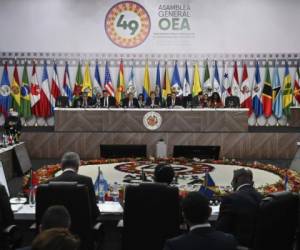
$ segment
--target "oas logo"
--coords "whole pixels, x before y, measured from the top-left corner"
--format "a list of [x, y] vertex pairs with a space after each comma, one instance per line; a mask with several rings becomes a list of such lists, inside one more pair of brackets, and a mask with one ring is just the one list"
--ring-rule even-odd
[[143, 123], [146, 128], [150, 130], [154, 130], [159, 129], [162, 123], [162, 118], [160, 114], [156, 112], [150, 111], [145, 114], [143, 118]]
[[105, 30], [107, 35], [113, 43], [121, 47], [126, 48], [132, 48], [137, 46], [141, 44], [145, 41], [149, 34], [151, 26], [150, 18], [147, 12], [144, 7], [139, 4], [135, 2], [129, 1], [125, 1], [116, 4], [109, 10], [106, 16], [105, 21]]

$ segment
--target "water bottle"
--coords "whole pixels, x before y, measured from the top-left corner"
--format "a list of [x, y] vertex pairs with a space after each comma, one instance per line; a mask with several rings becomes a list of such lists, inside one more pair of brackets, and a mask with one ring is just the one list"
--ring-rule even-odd
[[111, 197], [113, 198], [113, 201], [118, 202], [119, 200], [119, 186], [117, 182], [114, 182], [113, 186], [112, 187]]
[[99, 202], [104, 203], [105, 201], [105, 187], [102, 181], [102, 184], [100, 180], [99, 187], [99, 192], [98, 196], [99, 198]]
[[29, 198], [29, 205], [30, 207], [34, 207], [36, 202], [36, 196], [35, 198], [36, 194], [36, 188], [35, 186], [30, 189]]

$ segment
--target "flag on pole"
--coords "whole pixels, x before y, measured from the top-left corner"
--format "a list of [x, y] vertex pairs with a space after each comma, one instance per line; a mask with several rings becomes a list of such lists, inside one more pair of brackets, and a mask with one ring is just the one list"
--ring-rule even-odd
[[41, 113], [41, 111], [39, 103], [40, 99], [41, 89], [39, 85], [38, 78], [37, 79], [36, 65], [34, 61], [33, 64], [30, 86], [30, 96], [31, 108], [32, 114], [34, 114], [36, 116], [42, 116]]
[[198, 95], [200, 91], [201, 93], [202, 91], [200, 76], [199, 70], [198, 68], [198, 64], [195, 64], [194, 67], [193, 83], [192, 90], [192, 95], [193, 97]]
[[263, 90], [262, 94], [263, 110], [265, 117], [269, 118], [272, 114], [272, 93], [271, 78], [270, 76], [269, 65], [267, 61], [266, 65], [265, 78]]
[[290, 73], [289, 72], [289, 67], [287, 62], [286, 60], [285, 67], [285, 71], [283, 83], [283, 111], [286, 116], [289, 117], [291, 114], [290, 108], [292, 104], [292, 100], [293, 98], [292, 93], [292, 89], [291, 82], [292, 82]]
[[68, 64], [66, 61], [65, 65], [65, 69], [64, 72], [62, 88], [61, 91], [62, 95], [68, 97], [68, 100], [70, 106], [72, 102], [72, 93], [70, 81], [70, 78]]
[[106, 60], [105, 71], [105, 75], [104, 88], [106, 89], [110, 96], [114, 96], [114, 89], [112, 83], [111, 77], [108, 65], [108, 63]]
[[183, 83], [183, 96], [185, 96], [185, 97], [190, 95], [191, 94], [191, 90], [190, 81], [187, 62], [186, 60], [185, 65], [185, 73]]
[[47, 65], [45, 61], [43, 69], [42, 82], [41, 88], [39, 106], [40, 104], [40, 115], [45, 118], [51, 116], [51, 97], [49, 85], [49, 79], [47, 69]]
[[135, 79], [134, 68], [132, 64], [130, 74], [127, 87], [126, 93], [129, 94], [127, 93], [132, 93], [134, 97], [137, 97], [137, 89], [135, 83]]
[[248, 114], [249, 117], [252, 113], [252, 104], [251, 87], [250, 82], [248, 77], [248, 73], [246, 64], [244, 62], [243, 67], [242, 77], [241, 88], [241, 107], [243, 108], [247, 108], [249, 109]]
[[229, 76], [228, 65], [226, 62], [223, 62], [223, 69], [222, 84], [221, 88], [222, 96], [222, 101], [224, 105], [225, 103], [225, 101], [226, 97], [231, 96], [231, 85], [229, 80]]
[[123, 60], [121, 59], [119, 67], [119, 71], [117, 85], [116, 94], [115, 92], [116, 104], [119, 105], [120, 105], [123, 98], [125, 98], [125, 86], [124, 73], [124, 69]]
[[296, 70], [295, 74], [294, 87], [294, 100], [295, 106], [300, 106], [300, 76], [299, 61], [298, 61]]
[[255, 113], [256, 117], [258, 117], [262, 115], [263, 113], [263, 108], [261, 98], [261, 96], [263, 88], [263, 83], [261, 79], [259, 65], [258, 61], [256, 61], [255, 71], [253, 88], [252, 95], [252, 103], [253, 109]]
[[212, 198], [214, 194], [214, 192], [213, 188], [215, 187], [215, 183], [211, 176], [208, 172], [205, 172], [204, 181], [204, 182], [201, 186], [199, 190], [200, 194], [201, 193], [208, 198]]
[[28, 119], [30, 116], [31, 118], [31, 110], [30, 95], [30, 91], [28, 75], [27, 66], [27, 61], [25, 61], [24, 68], [23, 67], [22, 81], [21, 92], [21, 96], [20, 115], [26, 119]]
[[149, 69], [148, 62], [146, 62], [146, 64], [144, 72], [144, 79], [143, 92], [144, 100], [147, 100], [148, 97], [150, 97], [150, 85], [151, 87], [150, 80]]
[[274, 114], [277, 119], [279, 119], [282, 117], [283, 111], [282, 95], [280, 78], [279, 75], [278, 67], [276, 64], [275, 67], [273, 74], [272, 89], [272, 99], [273, 105], [272, 109]]
[[176, 91], [176, 96], [181, 96], [182, 94], [182, 89], [181, 85], [179, 72], [177, 62], [176, 60], [174, 67], [172, 78], [171, 85], [172, 91]]
[[101, 93], [102, 91], [102, 86], [100, 77], [98, 61], [96, 61], [94, 76], [93, 86], [92, 93], [94, 96], [98, 93]]
[[52, 111], [54, 110], [57, 98], [60, 96], [61, 96], [60, 87], [59, 89], [60, 84], [59, 82], [57, 70], [57, 66], [55, 62], [54, 61], [53, 68], [53, 72], [51, 82], [51, 89], [50, 87], [51, 93], [51, 105]]
[[77, 98], [81, 95], [83, 82], [83, 78], [81, 68], [81, 64], [79, 60], [77, 68], [75, 83], [74, 86], [73, 95]]
[[210, 77], [210, 73], [208, 64], [208, 60], [206, 60], [204, 73], [203, 88], [203, 92], [209, 95], [209, 96], [213, 93], [211, 92], [213, 88], [212, 87], [212, 83]]
[[89, 63], [86, 63], [85, 66], [85, 70], [83, 79], [82, 92], [88, 93], [87, 94], [90, 98], [92, 95], [92, 84], [90, 72]]
[[4, 67], [1, 80], [0, 89], [0, 112], [2, 112], [5, 117], [8, 115], [8, 112], [11, 105], [11, 97], [10, 93], [11, 93], [10, 85], [8, 72], [8, 68], [7, 61], [4, 66]]
[[165, 63], [165, 67], [163, 83], [162, 92], [162, 98], [165, 102], [167, 98], [168, 93], [169, 94], [171, 94], [171, 87], [169, 73], [167, 66], [167, 63]]
[[161, 80], [160, 77], [160, 64], [159, 61], [157, 65], [156, 76], [156, 85], [155, 89], [157, 97], [161, 100], [162, 98]]
[[234, 65], [233, 74], [232, 78], [231, 85], [232, 96], [236, 96], [240, 98], [240, 93], [239, 80], [238, 71], [237, 62], [235, 62]]
[[13, 74], [13, 79], [11, 83], [11, 90], [12, 102], [12, 106], [14, 110], [19, 111], [20, 107], [20, 83], [17, 66], [16, 62], [15, 62]]
[[220, 83], [220, 80], [218, 68], [217, 61], [215, 61], [214, 66], [214, 72], [213, 87], [213, 92], [217, 92], [219, 95], [221, 99], [221, 97], [222, 95]]

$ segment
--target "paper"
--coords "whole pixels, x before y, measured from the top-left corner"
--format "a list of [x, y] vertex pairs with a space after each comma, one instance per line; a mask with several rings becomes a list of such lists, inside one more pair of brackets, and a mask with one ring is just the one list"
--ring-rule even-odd
[[11, 207], [12, 211], [15, 212], [19, 211], [23, 206], [23, 204], [12, 204]]
[[211, 206], [212, 210], [212, 215], [214, 215], [218, 214], [220, 209], [220, 205], [216, 205], [218, 206]]
[[103, 203], [99, 203], [98, 206], [101, 213], [123, 213], [123, 209], [119, 202], [107, 201]]

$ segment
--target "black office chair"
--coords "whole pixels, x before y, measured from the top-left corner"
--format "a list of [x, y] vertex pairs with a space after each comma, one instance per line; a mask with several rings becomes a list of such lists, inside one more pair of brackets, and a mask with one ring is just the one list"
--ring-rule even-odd
[[134, 250], [138, 249], [147, 250], [162, 250], [166, 239], [174, 237], [179, 234], [180, 219], [179, 196], [178, 188], [156, 183], [144, 183], [137, 186], [127, 186], [125, 192], [125, 199], [123, 220], [124, 220], [123, 236], [122, 240], [123, 250]]
[[254, 250], [292, 250], [293, 248], [295, 238], [298, 214], [298, 203], [299, 198], [296, 194], [289, 192], [277, 192], [269, 195], [261, 201], [259, 212], [257, 219], [255, 234], [254, 239]]
[[71, 218], [71, 232], [80, 237], [81, 243], [81, 249], [94, 249], [93, 229], [93, 225], [90, 206], [88, 190], [85, 185], [78, 184], [75, 182], [51, 182], [48, 184], [43, 184], [38, 186], [36, 196], [36, 215], [37, 229], [40, 224], [42, 217], [47, 208], [54, 205], [62, 205], [66, 207], [70, 214]]
[[67, 96], [59, 96], [56, 101], [55, 106], [56, 107], [65, 108], [70, 106], [69, 104], [69, 100]]
[[225, 108], [240, 108], [240, 98], [237, 96], [229, 96], [225, 98]]

